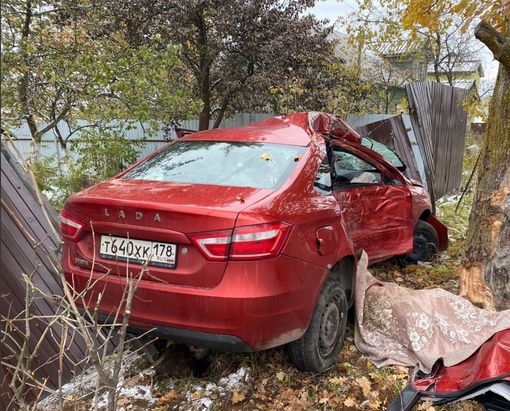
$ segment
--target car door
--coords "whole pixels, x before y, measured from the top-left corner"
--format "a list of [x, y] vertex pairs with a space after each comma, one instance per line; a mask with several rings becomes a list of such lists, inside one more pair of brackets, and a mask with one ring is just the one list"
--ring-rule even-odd
[[367, 253], [371, 262], [373, 262], [412, 251], [414, 220], [412, 210], [411, 194], [402, 175], [393, 167], [371, 150], [356, 144], [345, 142], [335, 142], [333, 146], [334, 176], [333, 194], [341, 209], [350, 235], [356, 250], [364, 249]]

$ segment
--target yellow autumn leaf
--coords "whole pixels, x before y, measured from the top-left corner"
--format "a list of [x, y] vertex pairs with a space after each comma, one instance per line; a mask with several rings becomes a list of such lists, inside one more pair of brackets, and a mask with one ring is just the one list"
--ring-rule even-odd
[[[379, 374], [375, 373], [370, 373], [369, 375], [371, 379], [375, 382], [379, 382], [382, 381], [383, 377]], [[390, 381], [392, 377], [394, 377], [395, 376], [391, 375], [387, 377]]]
[[332, 407], [338, 407], [341, 403], [341, 398], [337, 396], [336, 396], [329, 399], [328, 405]]
[[177, 393], [175, 389], [172, 389], [165, 394], [166, 395], [161, 396], [157, 404], [159, 406], [164, 405], [170, 402], [170, 400], [177, 398]]
[[117, 405], [122, 407], [126, 406], [129, 402], [129, 399], [127, 398], [121, 398], [117, 401]]
[[434, 411], [435, 409], [431, 402], [428, 402], [428, 401], [419, 405], [417, 409], [421, 411]]
[[246, 397], [246, 396], [243, 392], [239, 392], [238, 390], [234, 388], [232, 392], [232, 396], [231, 400], [232, 404], [236, 404], [243, 401]]
[[368, 405], [369, 408], [373, 410], [379, 410], [381, 405], [381, 402], [378, 400], [374, 400], [376, 401], [371, 401]]
[[195, 391], [192, 397], [194, 401], [195, 400], [202, 398], [202, 396], [200, 392], [199, 391]]
[[280, 371], [276, 373], [276, 378], [280, 381], [284, 381], [286, 378], [286, 373], [284, 371]]
[[330, 378], [328, 381], [333, 384], [338, 385], [345, 383], [347, 380], [347, 378], [345, 377], [332, 377], [334, 378]]
[[141, 379], [141, 375], [137, 375], [129, 379], [124, 382], [124, 387], [132, 387], [139, 383]]
[[363, 394], [366, 397], [370, 393], [371, 389], [371, 384], [369, 380], [364, 376], [360, 378], [357, 378], [356, 380], [357, 384], [362, 388]]

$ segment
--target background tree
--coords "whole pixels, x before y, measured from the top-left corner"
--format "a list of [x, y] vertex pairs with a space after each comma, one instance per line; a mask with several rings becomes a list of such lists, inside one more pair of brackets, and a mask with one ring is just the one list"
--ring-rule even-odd
[[427, 34], [428, 53], [427, 60], [432, 71], [437, 82], [446, 81], [452, 87], [455, 81], [459, 79], [459, 71], [462, 71], [466, 63], [476, 61], [480, 59], [480, 52], [483, 46], [473, 36], [465, 34], [462, 29], [465, 22], [459, 19], [453, 25]]
[[103, 132], [113, 128], [120, 132], [132, 122], [142, 122], [186, 116], [182, 106], [195, 107], [179, 68], [180, 63], [177, 57], [178, 48], [170, 45], [161, 45], [157, 36], [153, 37], [151, 46], [132, 48], [116, 31], [105, 37], [97, 28], [104, 24], [106, 16], [99, 0], [94, 2], [56, 1], [6, 0], [1, 2], [2, 20], [2, 124], [7, 127], [27, 123], [34, 143], [34, 157], [37, 158], [38, 148], [45, 133], [53, 131], [63, 149], [67, 149], [67, 141], [61, 129], [64, 125], [69, 129], [68, 138], [83, 127], [99, 129]]
[[199, 129], [208, 129], [212, 118], [217, 128], [224, 116], [237, 112], [257, 111], [257, 112], [325, 109], [329, 106], [328, 94], [343, 83], [355, 86], [359, 84], [358, 79], [338, 67], [339, 59], [333, 53], [333, 45], [327, 38], [332, 29], [305, 11], [316, 2], [308, 0], [256, 0], [232, 2], [217, 0], [158, 0], [118, 1], [109, 2], [111, 13], [117, 17], [116, 25], [109, 30], [122, 30], [132, 45], [145, 44], [153, 33], [159, 33], [168, 43], [181, 45], [183, 62], [193, 76], [195, 91], [202, 103]]
[[413, 80], [413, 75], [412, 70], [408, 69], [398, 68], [387, 60], [379, 59], [378, 64], [374, 66], [369, 70], [365, 74], [373, 85], [372, 91], [367, 97], [367, 104], [368, 108], [371, 113], [398, 114], [397, 109], [401, 102], [399, 99], [403, 100], [401, 90], [405, 89], [405, 85]]

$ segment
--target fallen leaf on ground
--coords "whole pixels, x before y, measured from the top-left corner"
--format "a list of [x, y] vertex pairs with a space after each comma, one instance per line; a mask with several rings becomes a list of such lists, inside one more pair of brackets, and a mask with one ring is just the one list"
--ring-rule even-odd
[[239, 392], [238, 390], [234, 388], [232, 392], [232, 396], [231, 400], [232, 404], [236, 404], [243, 401], [246, 397], [246, 396], [243, 392]]
[[371, 384], [369, 380], [364, 376], [360, 378], [356, 378], [356, 381], [363, 391], [363, 395], [366, 397], [367, 397], [371, 390]]

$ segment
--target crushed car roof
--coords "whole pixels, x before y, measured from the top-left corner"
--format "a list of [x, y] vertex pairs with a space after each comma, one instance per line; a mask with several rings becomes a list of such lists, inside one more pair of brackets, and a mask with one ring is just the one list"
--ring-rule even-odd
[[358, 133], [338, 117], [330, 114], [318, 112], [304, 112], [272, 117], [267, 119], [247, 126], [208, 130], [185, 135], [186, 140], [210, 140], [233, 141], [266, 142], [292, 145], [305, 146], [309, 145], [312, 140], [316, 138], [316, 133], [331, 138], [341, 138], [351, 141], [360, 142], [361, 138]]

